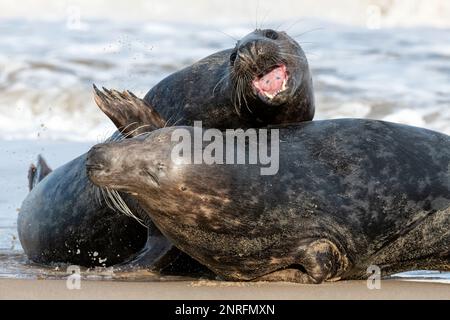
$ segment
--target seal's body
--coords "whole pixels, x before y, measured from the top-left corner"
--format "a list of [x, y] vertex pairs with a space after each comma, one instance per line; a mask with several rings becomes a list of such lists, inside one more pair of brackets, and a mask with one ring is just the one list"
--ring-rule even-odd
[[[185, 164], [171, 161], [173, 147], [177, 143], [170, 140], [175, 128], [167, 128], [150, 133], [144, 138], [95, 146], [88, 154], [88, 175], [96, 185], [132, 193], [162, 232], [179, 248], [224, 278], [231, 280], [285, 280], [308, 283], [365, 277], [368, 266], [377, 265], [382, 269], [383, 275], [415, 269], [429, 269], [450, 270], [450, 191], [449, 186], [450, 136], [423, 129], [373, 120], [344, 119], [340, 120], [309, 122], [280, 129], [279, 172], [275, 175], [261, 176], [258, 165], [229, 165]], [[118, 161], [110, 161], [113, 157], [117, 158], [122, 154], [127, 154]]]

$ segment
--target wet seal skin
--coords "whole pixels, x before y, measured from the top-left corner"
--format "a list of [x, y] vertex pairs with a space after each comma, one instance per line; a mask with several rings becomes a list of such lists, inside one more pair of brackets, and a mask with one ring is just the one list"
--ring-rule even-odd
[[314, 96], [312, 78], [307, 59], [300, 45], [285, 32], [268, 29], [263, 30], [257, 29], [237, 42], [235, 48], [228, 49], [209, 56], [186, 68], [167, 77], [151, 89], [143, 99], [152, 106], [168, 121], [168, 125], [193, 125], [193, 121], [202, 121], [204, 126], [217, 129], [260, 127], [270, 124], [292, 123], [312, 120], [315, 112]]
[[[171, 161], [171, 152], [176, 142], [170, 141], [175, 127], [161, 129], [134, 139], [97, 145], [87, 155], [87, 169], [89, 178], [97, 185], [132, 194], [160, 230], [179, 248], [226, 280], [247, 280], [288, 281], [307, 283], [366, 278], [367, 266], [376, 265], [380, 267], [384, 276], [397, 272], [418, 269], [450, 270], [450, 191], [448, 187], [450, 155], [450, 137], [444, 134], [414, 127], [374, 120], [341, 119], [337, 120], [308, 122], [280, 128], [279, 172], [275, 175], [261, 176], [258, 165], [229, 165], [185, 164]], [[183, 127], [192, 132], [193, 127]]]

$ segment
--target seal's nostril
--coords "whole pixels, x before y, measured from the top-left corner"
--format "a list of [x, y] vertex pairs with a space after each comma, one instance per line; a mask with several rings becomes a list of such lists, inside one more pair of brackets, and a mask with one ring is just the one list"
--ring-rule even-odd
[[103, 145], [97, 145], [92, 147], [90, 151], [88, 152], [86, 160], [86, 168], [89, 170], [100, 170], [104, 168], [109, 162], [108, 157], [108, 155]]
[[103, 164], [98, 163], [94, 162], [86, 162], [86, 168], [92, 170], [100, 170], [104, 168]]
[[100, 144], [96, 144], [98, 145], [94, 145], [91, 149], [91, 151], [95, 151], [103, 148], [104, 147]]

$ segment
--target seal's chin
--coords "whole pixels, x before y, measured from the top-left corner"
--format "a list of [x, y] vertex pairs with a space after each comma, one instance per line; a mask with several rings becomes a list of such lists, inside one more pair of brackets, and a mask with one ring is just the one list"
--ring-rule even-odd
[[277, 65], [270, 68], [263, 73], [254, 78], [252, 82], [252, 86], [254, 91], [260, 99], [264, 102], [269, 103], [274, 102], [275, 99], [288, 89], [288, 80], [289, 78], [286, 65], [282, 64], [283, 65]]

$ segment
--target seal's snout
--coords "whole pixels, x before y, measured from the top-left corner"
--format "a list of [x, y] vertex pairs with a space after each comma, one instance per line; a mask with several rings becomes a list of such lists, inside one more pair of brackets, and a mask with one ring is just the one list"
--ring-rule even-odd
[[267, 45], [266, 41], [259, 39], [255, 39], [246, 42], [240, 45], [238, 49], [238, 54], [240, 58], [246, 58], [248, 57], [254, 59], [252, 60], [257, 60], [258, 56], [268, 51]]
[[97, 146], [92, 147], [90, 151], [88, 152], [86, 162], [86, 169], [89, 177], [91, 177], [95, 175], [95, 173], [104, 170], [107, 166], [108, 160], [107, 153], [104, 146], [100, 145], [95, 145]]
[[257, 38], [255, 39], [250, 39], [240, 44], [237, 49], [236, 56], [240, 63], [244, 64], [250, 67], [255, 71], [263, 71], [257, 69], [265, 68], [267, 65], [267, 61], [269, 57], [277, 56], [278, 52], [278, 46], [274, 43], [270, 41], [263, 39]]

